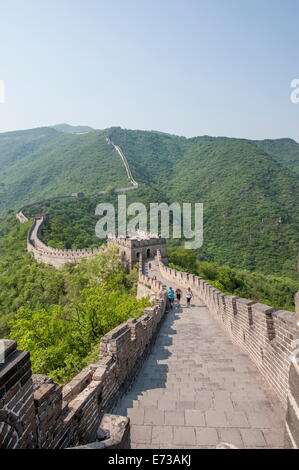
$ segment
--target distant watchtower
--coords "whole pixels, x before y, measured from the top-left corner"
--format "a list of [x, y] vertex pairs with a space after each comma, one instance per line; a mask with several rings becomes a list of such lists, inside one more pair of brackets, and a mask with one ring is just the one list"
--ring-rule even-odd
[[156, 255], [158, 250], [160, 250], [161, 256], [164, 263], [167, 263], [166, 240], [158, 235], [146, 232], [137, 231], [132, 236], [124, 237], [110, 237], [108, 240], [108, 244], [115, 244], [119, 247], [122, 264], [129, 270], [132, 269], [135, 264], [139, 262], [141, 255], [143, 260], [154, 258]]

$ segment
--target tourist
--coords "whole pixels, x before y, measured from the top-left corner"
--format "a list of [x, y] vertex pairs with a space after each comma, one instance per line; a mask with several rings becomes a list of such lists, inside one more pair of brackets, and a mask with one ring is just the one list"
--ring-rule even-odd
[[177, 303], [180, 307], [180, 301], [182, 293], [182, 292], [180, 288], [177, 288], [175, 292], [177, 301]]
[[148, 266], [149, 270], [151, 270], [151, 264], [150, 262]]
[[190, 287], [187, 290], [186, 294], [187, 306], [188, 307], [190, 307], [191, 300], [193, 296], [193, 294]]
[[169, 287], [168, 294], [168, 299], [170, 306], [171, 310], [173, 308], [175, 293], [173, 289], [171, 288], [173, 287]]

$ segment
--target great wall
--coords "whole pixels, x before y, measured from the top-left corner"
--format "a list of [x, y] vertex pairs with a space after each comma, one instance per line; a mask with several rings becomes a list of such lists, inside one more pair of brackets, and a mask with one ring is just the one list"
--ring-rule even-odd
[[[156, 279], [152, 279], [144, 272], [149, 270], [148, 261], [139, 255], [138, 297], [150, 296], [154, 303], [138, 320], [133, 318], [106, 334], [101, 340], [99, 363], [89, 365], [69, 383], [63, 387], [44, 376], [32, 376], [29, 352], [17, 351], [15, 341], [5, 341], [5, 362], [0, 368], [0, 448], [55, 448], [78, 447], [94, 449], [121, 448], [147, 448], [163, 446], [184, 448], [221, 447], [223, 443], [244, 448], [299, 448], [299, 367], [295, 340], [299, 339], [299, 295], [296, 300], [297, 318], [295, 313], [282, 311], [245, 299], [226, 295], [197, 276], [171, 269], [165, 265], [158, 247], [154, 259], [150, 258]], [[197, 327], [205, 316], [193, 307], [182, 314], [178, 308], [167, 313], [167, 294], [165, 288], [167, 282], [183, 289], [190, 286], [201, 309], [205, 309], [207, 318], [217, 334], [213, 342], [211, 329], [197, 336]], [[182, 335], [183, 352], [171, 348], [173, 327], [178, 321], [181, 326], [174, 337]], [[201, 359], [186, 359], [186, 354], [192, 346]], [[205, 341], [212, 344], [212, 358], [208, 356]], [[148, 249], [143, 240], [143, 249], [155, 251], [149, 238]], [[227, 359], [224, 354], [224, 346], [233, 357]], [[123, 250], [124, 240], [119, 240], [119, 250]], [[169, 372], [173, 360], [176, 373]], [[188, 325], [192, 329], [188, 334], [184, 331]], [[241, 443], [235, 439], [237, 435], [243, 439]]]
[[80, 261], [80, 260], [89, 258], [99, 253], [99, 248], [76, 249], [59, 249], [51, 247], [43, 243], [40, 238], [40, 233], [46, 220], [45, 215], [36, 216], [33, 224], [28, 232], [27, 239], [27, 251], [32, 253], [37, 262], [48, 264], [50, 264], [56, 268], [60, 267], [66, 263], [75, 263]]
[[[30, 356], [28, 352], [16, 350], [16, 341], [4, 341], [4, 364], [0, 366], [0, 448], [63, 448], [86, 444], [92, 448], [125, 448], [130, 447], [129, 420], [124, 417], [117, 417], [107, 413], [121, 388], [130, 378], [137, 368], [152, 340], [166, 308], [166, 297], [159, 283], [148, 280], [147, 284], [152, 286], [155, 297], [155, 306], [146, 309], [144, 313], [138, 320], [132, 319], [114, 329], [102, 338], [100, 346], [100, 361], [86, 368], [64, 387], [53, 382], [50, 378], [43, 376], [32, 376], [30, 364]], [[101, 429], [107, 432], [107, 439], [96, 441], [100, 422]], [[140, 286], [144, 281], [140, 280]]]
[[[29, 352], [17, 350], [16, 341], [4, 340], [3, 362], [0, 366], [0, 448], [75, 448], [96, 449], [144, 448], [274, 448], [299, 449], [299, 292], [296, 296], [296, 313], [276, 309], [254, 301], [225, 294], [197, 276], [167, 267], [166, 240], [150, 235], [138, 238], [116, 238], [108, 241], [118, 246], [122, 264], [128, 269], [139, 263], [137, 297], [150, 297], [153, 305], [138, 319], [133, 318], [106, 334], [101, 340], [99, 361], [88, 366], [64, 387], [45, 376], [32, 375]], [[87, 250], [59, 250], [46, 246], [38, 237], [45, 219], [42, 215], [37, 217], [28, 234], [27, 248], [39, 262], [49, 263], [57, 267], [66, 262], [77, 262], [98, 252]], [[178, 305], [171, 311], [167, 302], [167, 289], [170, 284], [183, 290], [191, 286], [194, 297], [190, 310]], [[26, 217], [21, 209], [17, 216], [21, 223]]]
[[[44, 214], [38, 214], [33, 216], [35, 220], [28, 232], [27, 241], [27, 251], [32, 253], [37, 262], [41, 262], [46, 264], [50, 264], [56, 268], [58, 268], [67, 263], [75, 263], [83, 259], [87, 259], [96, 255], [99, 253], [99, 249], [95, 248], [75, 249], [59, 249], [49, 246], [42, 242], [41, 238], [41, 234], [43, 227], [47, 220], [47, 216]], [[72, 193], [74, 194], [57, 196], [32, 203], [24, 206], [17, 212], [16, 217], [20, 223], [24, 223], [28, 222], [28, 219], [24, 213], [26, 210], [43, 205], [50, 202], [73, 199], [77, 199], [84, 196], [84, 193]], [[115, 145], [107, 135], [106, 141], [109, 146], [111, 144], [120, 157], [123, 163], [129, 180], [132, 186], [119, 188], [114, 189], [116, 193], [124, 192], [144, 186], [134, 179], [126, 157], [124, 153], [119, 146]], [[99, 190], [94, 193], [94, 196], [107, 193], [107, 190]]]

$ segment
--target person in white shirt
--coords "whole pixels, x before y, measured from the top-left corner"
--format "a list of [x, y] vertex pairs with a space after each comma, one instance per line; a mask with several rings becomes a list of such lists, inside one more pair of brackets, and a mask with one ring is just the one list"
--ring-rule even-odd
[[190, 287], [187, 290], [186, 294], [187, 306], [188, 307], [190, 307], [192, 296], [193, 298], [193, 294]]

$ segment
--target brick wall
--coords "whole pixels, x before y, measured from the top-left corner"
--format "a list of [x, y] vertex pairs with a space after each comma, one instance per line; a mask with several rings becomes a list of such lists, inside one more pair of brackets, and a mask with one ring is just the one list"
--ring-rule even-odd
[[291, 355], [293, 351], [293, 340], [299, 337], [299, 332], [296, 323], [296, 313], [275, 309], [266, 305], [242, 298], [226, 295], [199, 277], [188, 273], [178, 271], [165, 266], [157, 255], [162, 276], [171, 281], [180, 283], [180, 285], [191, 288], [195, 296], [202, 299], [230, 335], [232, 340], [240, 346], [251, 358], [257, 366], [261, 373], [267, 380], [281, 401], [286, 407], [289, 390], [289, 383], [288, 379]]
[[[288, 403], [286, 419], [286, 443], [289, 448], [293, 447], [299, 449], [299, 341], [295, 341], [293, 347], [294, 345], [294, 349], [289, 373], [289, 388]], [[298, 292], [295, 299], [296, 305], [297, 324], [299, 328], [299, 292]]]
[[[296, 346], [295, 342], [299, 337], [299, 330], [297, 322], [299, 318], [299, 293], [297, 293], [297, 319], [295, 313], [276, 309], [266, 305], [238, 297], [226, 295], [199, 277], [188, 273], [175, 270], [164, 265], [158, 252], [157, 259], [160, 270], [164, 278], [178, 283], [182, 286], [191, 288], [195, 296], [203, 301], [222, 326], [229, 334], [233, 342], [237, 343], [242, 350], [248, 354], [272, 389], [281, 401], [283, 406], [288, 409], [286, 427], [289, 431], [286, 446], [292, 441], [293, 446], [299, 447], [299, 341], [298, 343], [297, 361], [291, 362]], [[290, 440], [289, 433], [293, 433]]]
[[27, 251], [31, 252], [36, 260], [41, 263], [50, 264], [57, 268], [66, 263], [76, 263], [83, 259], [89, 258], [95, 255], [99, 252], [99, 248], [74, 249], [64, 250], [51, 247], [43, 243], [40, 239], [40, 234], [45, 220], [44, 216], [35, 220], [28, 233], [27, 240]]
[[[159, 283], [151, 284], [156, 293], [154, 305], [145, 309], [144, 314], [138, 319], [132, 318], [108, 333], [102, 339], [100, 345], [100, 359], [98, 363], [90, 365], [78, 374], [73, 380], [63, 387], [46, 377], [38, 377], [32, 381], [29, 353], [16, 350], [16, 341], [5, 341], [4, 363], [0, 364], [0, 448], [62, 448], [82, 445], [95, 441], [100, 421], [104, 413], [112, 404], [121, 388], [129, 380], [150, 344], [157, 328], [163, 317], [166, 307], [166, 294], [159, 291]], [[143, 274], [138, 281], [140, 285], [149, 281]]]
[[25, 351], [17, 351], [15, 341], [6, 340], [2, 342], [2, 350], [0, 366], [0, 448], [32, 448], [36, 447], [37, 441], [37, 432], [35, 420], [35, 412], [33, 396], [33, 387], [29, 353]]

